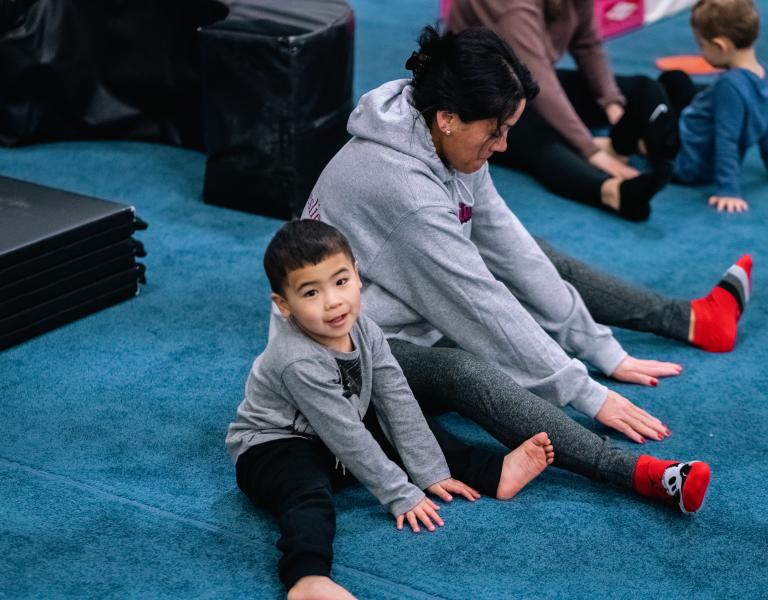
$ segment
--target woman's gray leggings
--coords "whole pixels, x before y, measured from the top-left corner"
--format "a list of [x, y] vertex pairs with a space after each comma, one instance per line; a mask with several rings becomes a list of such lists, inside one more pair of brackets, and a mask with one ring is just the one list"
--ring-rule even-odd
[[557, 250], [540, 238], [535, 238], [542, 250], [553, 264], [562, 278], [573, 285], [580, 294], [595, 321], [605, 325], [652, 333], [661, 336], [688, 342], [691, 305], [689, 300], [672, 300], [650, 291], [627, 283], [616, 277], [609, 275]]
[[420, 346], [401, 340], [391, 339], [388, 343], [423, 411], [431, 415], [454, 411], [475, 422], [508, 448], [514, 448], [537, 433], [547, 432], [555, 448], [554, 465], [597, 481], [630, 487], [637, 457], [611, 445], [607, 438], [601, 437], [580, 425], [563, 411], [520, 386], [500, 368], [458, 348], [437, 346], [429, 347]]

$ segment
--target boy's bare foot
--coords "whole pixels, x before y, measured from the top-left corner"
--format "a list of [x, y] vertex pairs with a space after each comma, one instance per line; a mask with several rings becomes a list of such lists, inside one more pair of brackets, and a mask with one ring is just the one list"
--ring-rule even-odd
[[355, 600], [355, 597], [344, 588], [333, 581], [328, 577], [322, 576], [305, 576], [298, 580], [288, 592], [287, 597], [288, 600]]
[[543, 471], [554, 459], [554, 450], [547, 433], [541, 431], [505, 456], [496, 495], [497, 499], [507, 500], [513, 497], [526, 485]]

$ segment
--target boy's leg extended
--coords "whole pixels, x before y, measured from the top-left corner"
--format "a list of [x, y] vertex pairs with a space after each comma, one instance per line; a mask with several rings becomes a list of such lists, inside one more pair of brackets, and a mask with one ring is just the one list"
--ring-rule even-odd
[[477, 423], [508, 448], [515, 448], [539, 432], [546, 432], [554, 445], [555, 457], [554, 465], [597, 481], [608, 482], [631, 488], [633, 471], [638, 457], [612, 446], [606, 438], [602, 438], [580, 425], [561, 410], [518, 385], [512, 378], [496, 366], [458, 348], [423, 347], [400, 340], [390, 340], [390, 347], [419, 403], [426, 414], [456, 411]]
[[687, 342], [690, 325], [691, 301], [669, 299], [650, 291], [631, 284], [597, 269], [556, 249], [540, 238], [536, 238], [537, 243], [553, 264], [561, 277], [576, 288], [595, 321], [610, 326], [615, 326], [638, 331], [642, 331]]
[[238, 486], [257, 507], [267, 510], [277, 518], [281, 534], [277, 546], [282, 554], [278, 567], [280, 578], [288, 590], [301, 578], [309, 575], [330, 576], [333, 553], [332, 545], [335, 533], [335, 509], [333, 499], [334, 460], [332, 454], [321, 442], [299, 438], [288, 438], [255, 445], [238, 458], [236, 469]]

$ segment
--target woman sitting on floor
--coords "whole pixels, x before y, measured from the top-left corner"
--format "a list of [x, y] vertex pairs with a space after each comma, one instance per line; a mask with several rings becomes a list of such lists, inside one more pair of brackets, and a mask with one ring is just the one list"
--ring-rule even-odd
[[[546, 430], [557, 451], [555, 465], [597, 480], [634, 488], [640, 494], [675, 502], [685, 512], [699, 508], [708, 479], [708, 468], [636, 456], [615, 447], [556, 408], [568, 404], [638, 442], [664, 439], [670, 432], [659, 420], [590, 378], [583, 363], [567, 355], [577, 356], [619, 381], [656, 385], [659, 377], [680, 374], [680, 365], [632, 358], [621, 347], [608, 328], [595, 322], [575, 286], [563, 279], [550, 259], [593, 301], [603, 317], [615, 316], [624, 324], [685, 340], [690, 323], [691, 303], [670, 301], [620, 282], [536, 242], [507, 207], [491, 182], [487, 162], [490, 155], [506, 148], [506, 136], [538, 89], [507, 45], [489, 30], [477, 29], [440, 37], [429, 27], [421, 36], [421, 48], [406, 64], [414, 73], [413, 80], [392, 81], [365, 95], [351, 115], [348, 128], [353, 137], [325, 167], [302, 215], [332, 224], [347, 236], [359, 259], [365, 311], [384, 329], [394, 354], [423, 410], [433, 414], [454, 410], [477, 422], [508, 447], [515, 447], [535, 433]], [[673, 472], [697, 481], [680, 494], [661, 485]], [[717, 318], [734, 326], [737, 315], [720, 306]], [[697, 321], [696, 328], [717, 330], [716, 321]]]

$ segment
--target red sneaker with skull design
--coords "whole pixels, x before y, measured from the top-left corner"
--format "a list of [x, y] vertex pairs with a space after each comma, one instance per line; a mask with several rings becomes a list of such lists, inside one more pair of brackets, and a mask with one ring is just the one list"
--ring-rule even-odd
[[633, 488], [638, 494], [676, 506], [684, 513], [688, 514], [698, 511], [702, 504], [711, 478], [711, 472], [708, 464], [700, 461], [680, 462], [667, 460], [660, 460], [647, 455], [640, 455], [633, 476]]

